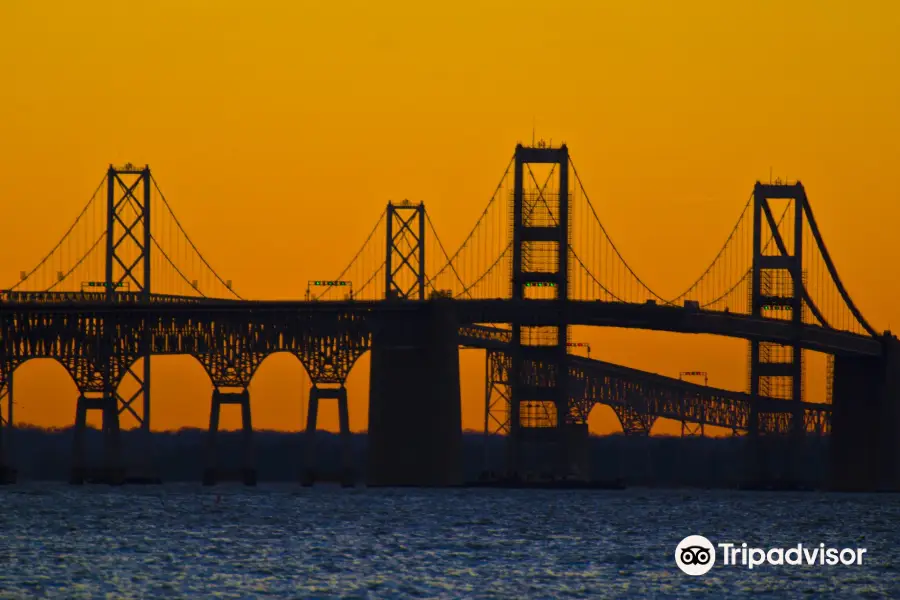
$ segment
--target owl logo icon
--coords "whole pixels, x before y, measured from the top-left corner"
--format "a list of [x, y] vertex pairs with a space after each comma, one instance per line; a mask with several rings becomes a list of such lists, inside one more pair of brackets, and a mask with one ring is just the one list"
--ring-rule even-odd
[[698, 535], [692, 535], [685, 538], [677, 545], [675, 553], [675, 561], [679, 568], [685, 573], [692, 576], [697, 576], [705, 574], [712, 568], [715, 563], [715, 550], [712, 543], [705, 537]]

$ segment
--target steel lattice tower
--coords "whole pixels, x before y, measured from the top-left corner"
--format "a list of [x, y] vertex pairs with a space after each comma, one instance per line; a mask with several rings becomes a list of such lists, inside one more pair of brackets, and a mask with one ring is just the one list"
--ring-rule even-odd
[[[88, 410], [101, 411], [105, 451], [104, 478], [114, 481], [124, 478], [119, 416], [126, 411], [133, 416], [146, 434], [150, 432], [150, 377], [151, 327], [145, 323], [136, 342], [137, 353], [127, 344], [113, 344], [116, 326], [115, 319], [107, 319], [103, 326], [103, 349], [98, 356], [92, 357], [93, 367], [100, 381], [90, 380], [80, 387], [80, 395], [77, 403], [72, 482], [82, 482], [87, 475], [84, 439]], [[127, 163], [123, 168], [110, 165], [107, 175], [106, 243], [104, 282], [89, 282], [90, 287], [102, 285], [106, 302], [116, 303], [116, 294], [125, 291], [137, 295], [142, 302], [149, 303], [151, 292], [151, 264], [150, 255], [151, 233], [151, 175], [149, 166], [139, 168]], [[124, 398], [119, 391], [120, 384], [127, 378], [136, 386], [135, 391]], [[137, 358], [142, 359], [142, 368], [139, 373], [133, 368]], [[133, 406], [140, 399], [141, 414]]]
[[387, 203], [386, 230], [385, 295], [387, 299], [408, 299], [425, 300], [425, 290], [425, 210], [424, 203], [415, 204], [405, 201], [399, 204]]
[[[128, 164], [121, 168], [110, 166], [108, 177], [106, 277], [106, 292], [108, 301], [112, 301], [114, 293], [121, 288], [126, 287], [139, 294], [142, 301], [149, 302], [151, 294], [151, 173], [149, 165], [140, 170]], [[134, 372], [131, 364], [126, 365], [121, 377], [129, 376], [137, 385], [137, 390], [126, 398], [119, 396], [117, 382], [111, 381], [110, 393], [116, 397], [117, 415], [128, 410], [147, 432], [150, 427], [150, 372], [151, 340], [149, 335], [150, 327], [145, 327], [141, 342], [142, 373]], [[133, 408], [133, 405], [140, 397], [142, 401], [140, 417]]]

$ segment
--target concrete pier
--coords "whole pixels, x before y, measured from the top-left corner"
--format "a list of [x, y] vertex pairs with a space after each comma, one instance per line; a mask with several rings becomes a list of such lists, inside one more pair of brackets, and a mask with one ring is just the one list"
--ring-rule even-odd
[[[89, 397], [82, 393], [77, 400], [73, 447], [73, 458], [70, 482], [75, 485], [86, 483], [98, 483], [121, 484], [125, 482], [125, 471], [122, 462], [122, 451], [117, 402], [116, 396], [109, 394], [104, 394], [98, 397]], [[85, 437], [87, 430], [87, 413], [90, 409], [101, 411], [104, 454], [101, 468], [90, 467], [86, 456]]]
[[371, 356], [367, 483], [371, 486], [453, 486], [462, 484], [462, 437], [459, 375], [458, 330], [452, 302], [441, 299], [432, 299], [419, 305], [420, 309], [415, 316], [405, 313], [395, 318], [388, 317], [373, 337]]
[[304, 486], [311, 486], [318, 477], [316, 465], [316, 445], [315, 434], [317, 430], [317, 422], [319, 399], [335, 399], [338, 403], [339, 423], [342, 451], [342, 466], [341, 482], [344, 487], [351, 487], [355, 482], [355, 475], [352, 468], [352, 461], [347, 390], [342, 384], [338, 388], [321, 386], [314, 383], [310, 389], [306, 431], [304, 440], [305, 450], [304, 470], [301, 481]]
[[235, 392], [230, 392], [214, 389], [212, 396], [208, 442], [207, 466], [203, 474], [203, 485], [213, 485], [222, 479], [235, 479], [233, 470], [225, 471], [220, 470], [218, 464], [218, 450], [216, 441], [222, 404], [236, 404], [241, 407], [243, 442], [243, 463], [239, 473], [239, 478], [246, 485], [255, 486], [257, 482], [257, 474], [253, 452], [252, 435], [252, 427], [249, 392], [245, 389]]
[[11, 453], [13, 426], [10, 424], [0, 422], [0, 485], [15, 483], [17, 478], [17, 472], [13, 465]]
[[884, 339], [885, 355], [881, 358], [835, 356], [832, 429], [830, 448], [831, 458], [831, 488], [842, 491], [900, 491], [900, 386], [900, 342], [888, 333]]

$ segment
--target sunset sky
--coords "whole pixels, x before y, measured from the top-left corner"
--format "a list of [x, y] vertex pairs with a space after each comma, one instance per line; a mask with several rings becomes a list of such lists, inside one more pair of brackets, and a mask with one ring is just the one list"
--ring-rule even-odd
[[[71, 223], [110, 163], [147, 163], [202, 253], [248, 298], [302, 298], [308, 278], [338, 275], [391, 198], [423, 200], [445, 243], [455, 248], [481, 213], [518, 142], [531, 140], [533, 122], [540, 138], [565, 141], [606, 228], [629, 263], [653, 288], [671, 297], [696, 278], [721, 246], [756, 182], [774, 175], [803, 181], [831, 255], [856, 304], [877, 329], [900, 328], [900, 245], [894, 235], [900, 211], [900, 3], [815, 1], [504, 2], [312, 2], [160, 1], [149, 3], [0, 1], [0, 194], [4, 232], [0, 240], [0, 287], [6, 287], [41, 259]], [[675, 377], [682, 370], [708, 370], [711, 385], [743, 391], [746, 381], [746, 341], [637, 331], [599, 330], [589, 334], [594, 357]], [[186, 357], [163, 357], [154, 362], [154, 429], [207, 426], [211, 385], [200, 365]], [[298, 429], [309, 382], [296, 359], [280, 354], [266, 361], [251, 384], [255, 428]], [[77, 390], [60, 365], [35, 360], [16, 371], [17, 420], [51, 427], [73, 423]], [[463, 427], [479, 430], [483, 417], [483, 351], [463, 350]], [[351, 428], [366, 428], [368, 362], [364, 357], [349, 380]], [[618, 428], [610, 408], [597, 408], [590, 422], [596, 433]], [[810, 371], [809, 399], [824, 389], [820, 368]], [[338, 409], [327, 402], [320, 423], [335, 430]], [[237, 425], [238, 408], [226, 412], [226, 426]]]

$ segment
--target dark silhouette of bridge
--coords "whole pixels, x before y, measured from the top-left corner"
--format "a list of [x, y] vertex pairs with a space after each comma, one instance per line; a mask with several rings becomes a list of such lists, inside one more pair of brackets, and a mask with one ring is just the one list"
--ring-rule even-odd
[[[765, 481], [768, 461], [792, 462], [793, 456], [765, 457], [766, 437], [800, 441], [807, 435], [830, 436], [832, 483], [838, 489], [897, 489], [900, 479], [898, 338], [875, 331], [852, 301], [827, 250], [802, 183], [757, 183], [737, 222], [713, 261], [683, 293], [666, 300], [633, 272], [608, 235], [565, 147], [519, 146], [475, 226], [454, 253], [447, 252], [422, 203], [389, 203], [359, 251], [335, 279], [310, 281], [304, 301], [246, 300], [213, 268], [183, 228], [148, 167], [112, 167], [61, 241], [33, 268], [0, 295], [0, 466], [7, 480], [14, 473], [10, 458], [14, 427], [13, 374], [18, 366], [36, 357], [59, 360], [78, 386], [72, 480], [122, 481], [133, 466], [123, 464], [119, 420], [132, 418], [150, 439], [152, 355], [189, 354], [201, 363], [213, 382], [206, 483], [223, 476], [217, 463], [216, 436], [222, 404], [241, 406], [245, 446], [241, 478], [255, 483], [249, 382], [265, 357], [286, 351], [298, 357], [311, 379], [306, 435], [305, 481], [315, 480], [314, 440], [319, 401], [337, 400], [341, 435], [349, 441], [346, 378], [359, 356], [371, 351], [368, 482], [373, 485], [454, 485], [462, 482], [458, 347], [483, 348], [486, 353], [485, 435], [505, 434], [508, 448], [507, 478], [583, 476], [588, 414], [598, 402], [612, 407], [627, 435], [648, 435], [656, 419], [667, 418], [694, 425], [682, 431], [702, 433], [707, 424], [746, 436], [755, 458], [745, 465], [747, 482]], [[745, 392], [718, 389], [574, 355], [569, 328], [580, 325], [712, 334], [747, 339], [749, 386]], [[807, 351], [828, 354], [828, 397], [807, 400], [803, 383]], [[88, 460], [83, 444], [88, 410], [101, 412], [105, 454]]]

